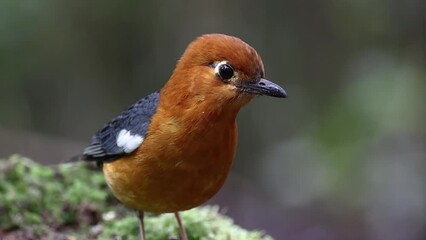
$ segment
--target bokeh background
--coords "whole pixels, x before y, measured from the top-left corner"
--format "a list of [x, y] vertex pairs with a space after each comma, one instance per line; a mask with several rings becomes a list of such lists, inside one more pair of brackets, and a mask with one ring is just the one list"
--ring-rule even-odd
[[204, 0], [168, 1], [143, 0], [137, 1], [34, 0], [6, 1], [0, 3], [0, 158], [19, 153], [48, 164], [57, 163], [79, 152], [93, 133], [107, 121], [136, 100], [162, 87], [188, 43], [200, 34], [216, 32], [238, 36], [257, 49], [264, 61], [267, 78], [281, 84], [289, 94], [289, 99], [257, 98], [239, 114], [240, 143], [232, 174], [224, 188], [211, 202], [225, 207], [238, 224], [248, 228], [264, 229], [277, 239], [298, 240], [370, 239], [375, 240], [426, 240], [426, 26], [426, 8], [424, 0], [388, 0], [248, 1], [208, 1]]

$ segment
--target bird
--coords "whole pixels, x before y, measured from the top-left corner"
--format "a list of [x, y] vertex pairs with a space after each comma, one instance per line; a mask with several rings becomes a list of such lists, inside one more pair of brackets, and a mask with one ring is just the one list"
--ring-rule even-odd
[[261, 58], [254, 48], [237, 37], [215, 33], [201, 35], [190, 43], [177, 63], [170, 78], [161, 89], [139, 100], [110, 121], [92, 136], [91, 143], [75, 159], [94, 162], [102, 169], [106, 182], [113, 194], [122, 204], [136, 211], [139, 221], [140, 239], [145, 240], [144, 212], [163, 213], [174, 213], [179, 229], [180, 239], [188, 240], [179, 212], [202, 205], [219, 191], [227, 178], [236, 153], [237, 141], [237, 115], [240, 109], [257, 96], [262, 95], [282, 98], [286, 98], [287, 94], [283, 88], [265, 78], [264, 66]]

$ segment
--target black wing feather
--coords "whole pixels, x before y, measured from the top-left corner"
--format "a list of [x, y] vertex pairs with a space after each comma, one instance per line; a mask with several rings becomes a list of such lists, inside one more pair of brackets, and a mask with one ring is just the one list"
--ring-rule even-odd
[[93, 136], [91, 144], [84, 150], [83, 155], [84, 160], [101, 162], [113, 160], [123, 155], [127, 154], [122, 147], [117, 146], [117, 136], [122, 129], [125, 129], [133, 134], [136, 134], [145, 138], [152, 117], [156, 112], [159, 100], [159, 92], [155, 92], [138, 101], [109, 122], [99, 131]]

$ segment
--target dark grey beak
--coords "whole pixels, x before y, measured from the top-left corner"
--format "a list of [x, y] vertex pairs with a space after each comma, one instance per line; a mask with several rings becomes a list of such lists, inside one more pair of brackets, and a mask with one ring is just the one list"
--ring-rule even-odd
[[283, 88], [276, 84], [268, 80], [261, 78], [259, 81], [255, 82], [241, 82], [237, 87], [244, 92], [249, 93], [260, 95], [265, 95], [274, 97], [285, 98], [287, 97], [287, 94]]

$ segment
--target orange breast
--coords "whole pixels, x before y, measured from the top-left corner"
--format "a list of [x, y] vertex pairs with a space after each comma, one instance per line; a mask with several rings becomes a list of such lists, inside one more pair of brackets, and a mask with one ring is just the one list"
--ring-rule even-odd
[[146, 138], [140, 147], [132, 154], [123, 158], [103, 165], [103, 169], [107, 182], [115, 196], [124, 204], [132, 208], [140, 210], [160, 213], [182, 211], [198, 206], [210, 199], [222, 186], [229, 172], [235, 153], [237, 141], [237, 128], [235, 120], [236, 112], [213, 120], [208, 117], [200, 120], [178, 119], [171, 117], [165, 117], [158, 113], [153, 119]]

